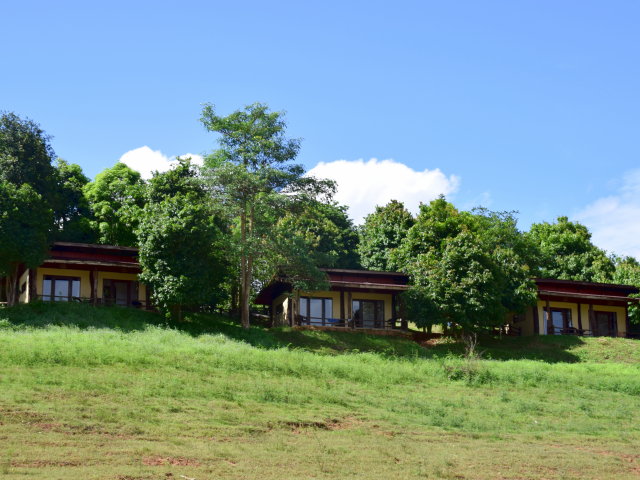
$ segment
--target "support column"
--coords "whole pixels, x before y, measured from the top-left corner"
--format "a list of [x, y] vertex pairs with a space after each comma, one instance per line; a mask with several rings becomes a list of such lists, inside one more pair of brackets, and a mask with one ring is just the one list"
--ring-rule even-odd
[[625, 304], [625, 330], [626, 328], [625, 335], [627, 337], [629, 337], [630, 329], [630, 327], [629, 306], [628, 304], [629, 303]]
[[549, 335], [549, 330], [552, 329], [553, 333], [555, 333], [553, 330], [553, 325], [551, 311], [549, 300], [547, 298], [546, 302], [547, 318], [546, 317], [547, 323], [547, 328], [545, 333]]
[[345, 298], [344, 291], [342, 288], [340, 291], [340, 316], [341, 319], [345, 324], [346, 327], [347, 320], [345, 310]]
[[581, 311], [581, 303], [578, 303], [578, 328], [581, 332], [583, 330], [582, 326]]
[[28, 275], [28, 289], [27, 302], [33, 302], [37, 300], [37, 276], [36, 269], [30, 268]]
[[598, 333], [597, 330], [597, 326], [595, 322], [593, 306], [593, 304], [589, 304], [589, 315], [588, 313], [589, 321], [589, 328], [594, 336]]
[[536, 335], [540, 334], [539, 316], [538, 305], [536, 300], [536, 304], [533, 307], [533, 318], [534, 324], [533, 328], [534, 332]]

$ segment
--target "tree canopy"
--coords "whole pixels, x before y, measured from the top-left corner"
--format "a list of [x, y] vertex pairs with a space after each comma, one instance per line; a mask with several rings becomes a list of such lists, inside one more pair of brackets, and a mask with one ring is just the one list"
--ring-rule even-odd
[[580, 281], [603, 282], [611, 281], [615, 268], [613, 262], [602, 249], [595, 246], [591, 241], [591, 234], [587, 227], [577, 222], [570, 222], [566, 216], [560, 216], [554, 224], [546, 222], [533, 224], [525, 236], [536, 250], [535, 255], [537, 259], [537, 275], [541, 277]]
[[139, 215], [144, 204], [145, 185], [139, 172], [133, 170], [123, 163], [118, 163], [112, 167], [107, 169], [96, 176], [95, 180], [84, 187], [84, 192], [91, 208], [92, 216], [91, 225], [96, 234], [99, 243], [123, 246], [136, 246], [136, 240], [135, 229], [137, 228]]
[[390, 260], [390, 256], [402, 243], [414, 222], [413, 217], [402, 202], [393, 200], [383, 207], [376, 206], [375, 211], [365, 217], [365, 221], [360, 230], [358, 251], [363, 267], [373, 270], [388, 271], [398, 270], [398, 266]]
[[[249, 327], [249, 307], [254, 275], [255, 259], [260, 256], [264, 258], [275, 257], [267, 252], [282, 243], [273, 241], [273, 224], [269, 220], [276, 217], [272, 212], [284, 213], [299, 202], [314, 198], [320, 195], [333, 193], [334, 183], [305, 176], [303, 166], [293, 163], [300, 148], [300, 140], [287, 138], [285, 134], [286, 126], [282, 112], [270, 112], [266, 104], [255, 103], [225, 116], [218, 115], [213, 105], [208, 104], [204, 107], [201, 120], [206, 129], [220, 134], [218, 141], [221, 147], [206, 159], [206, 171], [212, 197], [223, 206], [229, 217], [238, 219], [239, 234], [234, 237], [239, 257], [239, 275], [241, 320], [244, 327]], [[281, 259], [287, 252], [280, 252]]]
[[222, 294], [220, 287], [226, 276], [228, 268], [227, 254], [228, 241], [215, 214], [214, 209], [195, 170], [188, 160], [180, 160], [177, 166], [165, 173], [156, 173], [149, 183], [147, 202], [142, 211], [140, 224], [137, 230], [140, 251], [139, 258], [142, 269], [141, 280], [152, 288], [154, 302], [161, 310], [180, 319], [183, 306], [215, 305], [221, 300]]
[[520, 311], [535, 301], [536, 291], [526, 261], [527, 247], [516, 227], [516, 220], [511, 213], [497, 213], [481, 209], [474, 212], [459, 211], [442, 197], [422, 206], [419, 213], [402, 244], [391, 255], [392, 261], [411, 276], [411, 288], [406, 297], [409, 317], [419, 325], [429, 328], [435, 324], [461, 327], [464, 331], [478, 331], [503, 324], [507, 312]]

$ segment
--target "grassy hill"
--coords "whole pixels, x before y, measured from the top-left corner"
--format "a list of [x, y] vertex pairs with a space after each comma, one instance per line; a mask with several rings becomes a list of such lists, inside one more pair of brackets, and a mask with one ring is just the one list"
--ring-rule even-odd
[[220, 316], [192, 315], [182, 325], [166, 325], [162, 316], [140, 311], [69, 304], [39, 305], [0, 309], [0, 478], [94, 479], [227, 478], [456, 478], [637, 478], [640, 471], [640, 342], [622, 339], [583, 339], [564, 337], [486, 339], [481, 346], [484, 360], [465, 360], [457, 343], [444, 340], [424, 348], [408, 339], [336, 332], [251, 329], [247, 332]]

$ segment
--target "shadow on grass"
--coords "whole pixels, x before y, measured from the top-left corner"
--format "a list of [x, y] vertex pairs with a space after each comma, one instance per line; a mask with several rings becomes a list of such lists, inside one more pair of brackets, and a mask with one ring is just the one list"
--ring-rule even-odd
[[[94, 328], [116, 329], [127, 332], [143, 330], [149, 326], [159, 326], [171, 328], [195, 336], [206, 334], [222, 334], [232, 339], [243, 341], [259, 348], [297, 348], [324, 354], [337, 354], [355, 352], [371, 352], [387, 356], [436, 359], [452, 356], [459, 357], [464, 355], [464, 344], [448, 339], [429, 343], [424, 346], [403, 337], [370, 335], [361, 333], [312, 330], [294, 330], [290, 328], [280, 328], [268, 329], [255, 326], [245, 330], [232, 318], [214, 314], [187, 314], [181, 323], [169, 321], [160, 314], [128, 308], [98, 306], [70, 303], [34, 303], [0, 309], [0, 329], [4, 325], [13, 328], [43, 328], [50, 325], [73, 326], [81, 329]], [[583, 338], [571, 336], [533, 336], [525, 337], [481, 338], [479, 349], [483, 358], [498, 360], [536, 360], [551, 363], [575, 363], [581, 361], [580, 357], [571, 351], [586, 344]]]

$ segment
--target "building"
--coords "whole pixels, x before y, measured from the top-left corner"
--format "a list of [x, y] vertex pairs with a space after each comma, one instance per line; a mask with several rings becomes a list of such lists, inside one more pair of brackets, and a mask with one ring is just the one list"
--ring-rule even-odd
[[138, 249], [130, 247], [64, 242], [55, 242], [51, 248], [43, 264], [33, 269], [24, 268], [19, 272], [18, 281], [19, 302], [25, 303], [36, 300], [47, 301], [73, 301], [90, 303], [139, 307], [149, 307], [149, 289], [137, 279], [141, 270], [138, 261]]
[[508, 322], [508, 330], [515, 334], [526, 335], [571, 335], [625, 337], [630, 335], [629, 304], [639, 300], [629, 296], [640, 292], [635, 286], [550, 279], [535, 279], [538, 292], [538, 300], [535, 306], [529, 307], [523, 315], [510, 315]]
[[326, 275], [329, 286], [328, 290], [304, 291], [294, 290], [286, 278], [277, 278], [267, 285], [256, 298], [255, 303], [269, 307], [272, 324], [276, 325], [332, 327], [374, 329], [406, 328], [406, 321], [400, 320], [400, 304], [397, 296], [408, 288], [408, 277], [402, 273], [339, 269], [322, 269]]

